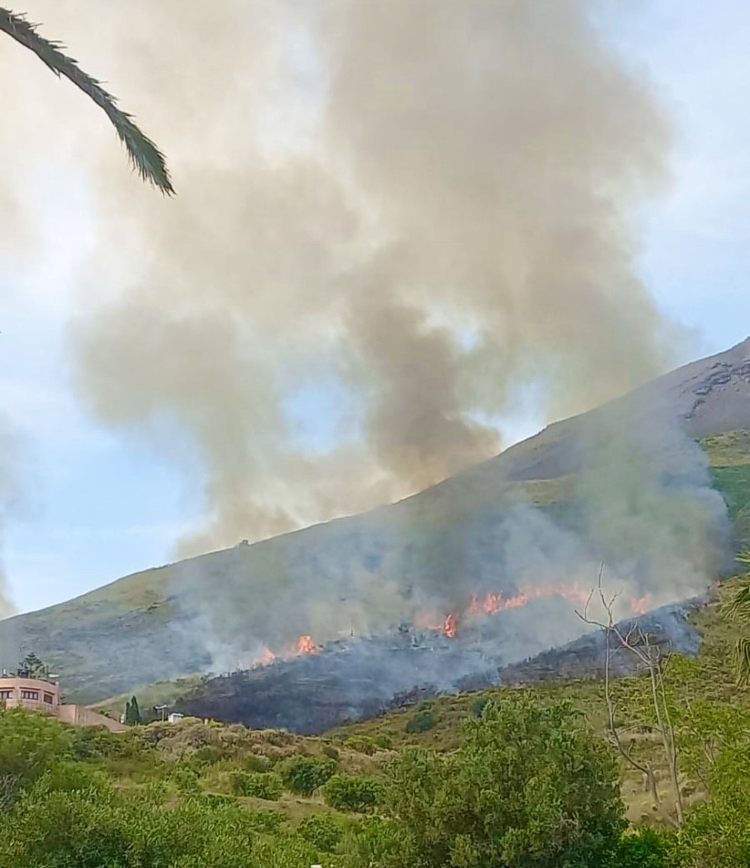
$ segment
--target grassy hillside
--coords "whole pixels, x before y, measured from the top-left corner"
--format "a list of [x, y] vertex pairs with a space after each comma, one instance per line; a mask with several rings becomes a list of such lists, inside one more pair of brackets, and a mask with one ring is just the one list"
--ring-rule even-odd
[[[330, 734], [337, 744], [347, 744], [352, 739], [363, 739], [370, 743], [389, 742], [396, 751], [411, 744], [442, 751], [453, 751], [461, 740], [461, 723], [470, 715], [476, 715], [487, 700], [504, 700], [525, 694], [546, 701], [568, 699], [594, 729], [604, 735], [607, 730], [607, 712], [604, 697], [604, 684], [600, 681], [578, 680], [561, 684], [557, 682], [518, 688], [496, 688], [478, 693], [438, 698], [378, 718], [339, 728]], [[687, 698], [694, 705], [704, 702], [714, 707], [736, 707], [750, 711], [750, 688], [738, 688], [731, 662], [732, 649], [740, 633], [736, 625], [728, 622], [721, 614], [721, 602], [733, 591], [735, 581], [730, 580], [721, 587], [718, 599], [691, 617], [702, 638], [702, 651], [696, 661], [674, 660], [672, 683], [677, 703]], [[660, 791], [667, 797], [666, 767], [658, 739], [650, 726], [653, 717], [649, 682], [646, 676], [619, 679], [613, 686], [613, 696], [618, 709], [618, 724], [636, 744], [636, 755], [651, 761], [659, 770]], [[643, 775], [621, 760], [623, 792], [631, 821], [640, 821], [652, 817], [649, 794], [645, 791]], [[699, 802], [705, 795], [705, 788], [701, 781], [685, 776], [684, 784], [689, 803]], [[426, 711], [435, 725], [423, 732], [413, 732], [415, 718], [423, 717]]]
[[[87, 750], [96, 766], [116, 778], [119, 789], [135, 793], [157, 780], [165, 784], [175, 800], [183, 793], [197, 791], [211, 797], [237, 799], [248, 811], [279, 814], [282, 827], [291, 833], [307, 816], [327, 816], [345, 828], [354, 818], [327, 805], [320, 790], [307, 796], [283, 787], [272, 799], [236, 793], [236, 773], [283, 775], [290, 757], [304, 757], [319, 761], [331, 760], [338, 774], [383, 777], [387, 765], [406, 745], [418, 745], [441, 752], [455, 751], [461, 741], [461, 727], [464, 720], [480, 713], [487, 700], [502, 701], [528, 695], [545, 703], [567, 698], [596, 731], [606, 736], [607, 720], [602, 683], [588, 680], [523, 688], [501, 688], [429, 701], [382, 717], [331, 731], [322, 737], [302, 737], [278, 730], [250, 731], [241, 726], [188, 719], [179, 724], [157, 723], [135, 729], [112, 742], [121, 744], [113, 754]], [[750, 711], [750, 689], [738, 690], [730, 662], [730, 650], [739, 632], [720, 615], [721, 600], [734, 590], [732, 580], [721, 588], [719, 598], [694, 616], [695, 625], [704, 639], [701, 654], [695, 662], [675, 660], [668, 675], [678, 705], [688, 697], [694, 707], [705, 701], [714, 709], [734, 707]], [[613, 689], [618, 708], [618, 725], [625, 733], [637, 756], [655, 764], [661, 795], [668, 797], [666, 772], [658, 740], [651, 726], [650, 688], [646, 676], [618, 680]], [[656, 821], [642, 775], [621, 761], [622, 789], [629, 817], [633, 822]], [[707, 795], [701, 781], [685, 771], [680, 778], [688, 807], [698, 803]], [[429, 721], [423, 732], [412, 731], [416, 719]]]
[[[527, 502], [564, 514], [576, 476], [511, 480], [509, 468], [522, 466], [510, 454], [520, 454], [523, 467], [539, 469], [536, 459], [540, 447], [533, 440], [401, 503], [247, 546], [238, 547], [132, 575], [68, 603], [0, 623], [0, 656], [4, 666], [14, 665], [21, 642], [52, 663], [61, 676], [69, 698], [88, 703], [142, 689], [150, 684], [209, 671], [235, 668], [243, 662], [225, 651], [238, 637], [264, 635], [268, 600], [297, 584], [346, 581], [357, 575], [377, 575], [379, 583], [428, 576], [435, 585], [498, 560], [491, 531], [510, 503]], [[750, 546], [750, 431], [742, 430], [707, 437], [703, 441], [717, 488], [724, 494], [735, 522], [738, 546]], [[285, 627], [292, 636], [310, 632], [310, 624], [290, 601], [284, 611]], [[326, 620], [321, 613], [320, 640], [325, 640]]]

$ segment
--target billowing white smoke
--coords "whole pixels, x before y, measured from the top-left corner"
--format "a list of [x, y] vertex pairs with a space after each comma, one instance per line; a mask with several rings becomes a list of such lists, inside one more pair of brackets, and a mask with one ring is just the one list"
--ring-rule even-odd
[[[351, 513], [413, 493], [499, 451], [504, 417], [525, 385], [534, 384], [544, 416], [553, 419], [594, 406], [665, 369], [674, 346], [634, 266], [638, 246], [630, 211], [663, 187], [669, 133], [646, 81], [630, 69], [592, 23], [592, 0], [402, 0], [397, 4], [374, 0], [159, 1], [93, 4], [91, 0], [28, 0], [28, 11], [49, 36], [63, 38], [84, 66], [103, 77], [168, 155], [179, 196], [167, 201], [137, 183], [101, 114], [14, 46], [0, 55], [12, 87], [3, 110], [14, 119], [0, 139], [5, 175], [0, 200], [18, 205], [2, 241], [19, 250], [30, 234], [25, 180], [41, 163], [86, 182], [93, 201], [95, 238], [69, 238], [81, 251], [79, 309], [69, 336], [75, 384], [96, 419], [128, 436], [144, 437], [204, 487], [206, 524], [179, 545], [180, 554], [195, 553]], [[321, 456], [301, 450], [288, 404], [301, 389], [332, 378], [345, 388], [341, 437]]]

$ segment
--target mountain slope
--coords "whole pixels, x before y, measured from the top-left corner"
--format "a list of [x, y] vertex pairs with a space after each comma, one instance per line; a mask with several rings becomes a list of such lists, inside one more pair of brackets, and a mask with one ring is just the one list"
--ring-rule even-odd
[[[422, 594], [426, 585], [437, 600], [448, 600], [457, 586], [493, 582], [504, 555], [501, 523], [514, 505], [533, 504], [547, 513], [564, 517], [576, 500], [579, 475], [605, 437], [601, 432], [618, 429], [650, 431], [655, 418], [676, 422], [693, 438], [703, 438], [717, 484], [728, 499], [740, 537], [750, 531], [750, 456], [748, 449], [750, 422], [750, 339], [724, 353], [687, 365], [606, 406], [556, 424], [502, 454], [402, 502], [251, 545], [238, 547], [129, 576], [68, 603], [0, 622], [0, 656], [5, 666], [15, 663], [21, 643], [53, 663], [72, 698], [88, 702], [132, 690], [155, 681], [209, 670], [222, 671], [249, 664], [261, 647], [279, 637], [313, 634], [318, 641], [335, 639], [354, 625], [359, 630], [400, 619], [402, 598]], [[336, 595], [336, 618], [325, 598], [316, 606], [316, 588]], [[572, 636], [542, 636], [537, 651]], [[381, 621], [369, 620], [376, 609]]]

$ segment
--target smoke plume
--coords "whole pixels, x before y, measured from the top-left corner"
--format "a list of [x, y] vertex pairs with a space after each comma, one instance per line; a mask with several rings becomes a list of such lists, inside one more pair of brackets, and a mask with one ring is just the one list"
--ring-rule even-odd
[[18, 515], [24, 505], [23, 488], [21, 482], [23, 458], [23, 439], [5, 415], [0, 415], [0, 620], [15, 614], [16, 608], [11, 599], [2, 555], [5, 541], [5, 529], [9, 520]]
[[[34, 136], [1, 140], [13, 175], [26, 178], [39, 158], [83, 177], [90, 188], [97, 217], [94, 250], [80, 272], [81, 309], [70, 329], [70, 350], [79, 395], [98, 420], [128, 436], [144, 436], [204, 488], [207, 527], [180, 546], [183, 554], [268, 535], [405, 496], [499, 451], [503, 417], [525, 386], [535, 384], [547, 419], [582, 411], [647, 379], [668, 364], [671, 346], [652, 300], [637, 276], [632, 210], [664, 184], [669, 132], [647, 84], [617, 56], [592, 22], [593, 2], [530, 3], [525, 0], [440, 0], [295, 2], [134, 2], [93, 7], [91, 0], [28, 0], [30, 16], [72, 46], [82, 65], [104, 78], [168, 155], [179, 196], [165, 202], [130, 175], [105, 123], [81, 97], [13, 54], [15, 94], [6, 107]], [[288, 405], [301, 390], [333, 380], [345, 388], [341, 437], [320, 455], [300, 448]]]

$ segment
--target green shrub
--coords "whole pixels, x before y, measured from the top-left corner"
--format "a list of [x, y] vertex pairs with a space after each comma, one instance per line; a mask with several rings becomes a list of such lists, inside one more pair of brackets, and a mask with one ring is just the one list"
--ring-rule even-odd
[[390, 735], [385, 733], [382, 733], [375, 736], [374, 741], [377, 747], [381, 749], [388, 750], [393, 748], [393, 739]]
[[428, 709], [424, 709], [414, 713], [407, 722], [405, 729], [406, 733], [413, 734], [426, 732], [434, 728], [437, 724], [437, 720], [432, 711]]
[[331, 817], [326, 816], [314, 815], [306, 818], [297, 827], [297, 833], [321, 851], [329, 853], [335, 849], [341, 839], [343, 832], [342, 828]]
[[616, 853], [611, 859], [611, 868], [669, 868], [673, 864], [670, 858], [673, 836], [645, 827], [632, 834], [623, 835]]
[[336, 761], [328, 757], [313, 757], [298, 755], [287, 758], [278, 764], [277, 771], [283, 783], [290, 791], [303, 796], [310, 796], [319, 787], [326, 783], [335, 773], [337, 765]]
[[383, 802], [384, 790], [382, 781], [372, 776], [363, 775], [355, 776], [340, 774], [332, 777], [322, 788], [322, 794], [327, 805], [338, 810], [365, 813], [370, 811]]
[[199, 781], [199, 775], [195, 769], [189, 765], [179, 764], [172, 769], [170, 777], [176, 785], [180, 793], [184, 795], [200, 793], [201, 789]]
[[376, 752], [377, 746], [375, 742], [372, 738], [365, 736], [359, 736], [355, 735], [347, 739], [346, 746], [355, 751], [371, 756]]
[[275, 801], [280, 798], [283, 790], [281, 782], [276, 774], [248, 772], [238, 770], [230, 774], [230, 782], [231, 790], [235, 795], [258, 798], [271, 801]]
[[600, 868], [611, 863], [626, 825], [620, 792], [618, 765], [610, 746], [581, 723], [580, 716], [568, 703], [543, 704], [523, 697], [486, 707], [481, 719], [468, 718], [463, 724], [463, 741], [457, 751], [446, 755], [416, 747], [407, 747], [389, 769], [391, 781], [387, 789], [389, 814], [396, 820], [404, 837], [396, 859], [389, 864], [405, 868], [416, 865], [431, 868], [450, 864], [473, 868], [494, 865], [510, 868]]
[[246, 818], [249, 826], [260, 833], [275, 834], [286, 821], [286, 817], [277, 811], [265, 810], [253, 811], [251, 810], [246, 812]]
[[196, 750], [193, 755], [193, 759], [198, 763], [205, 765], [212, 765], [226, 758], [226, 752], [220, 745], [204, 745]]
[[267, 757], [254, 754], [248, 754], [243, 758], [242, 763], [243, 768], [248, 771], [261, 772], [267, 772], [271, 770], [273, 766], [271, 760]]

